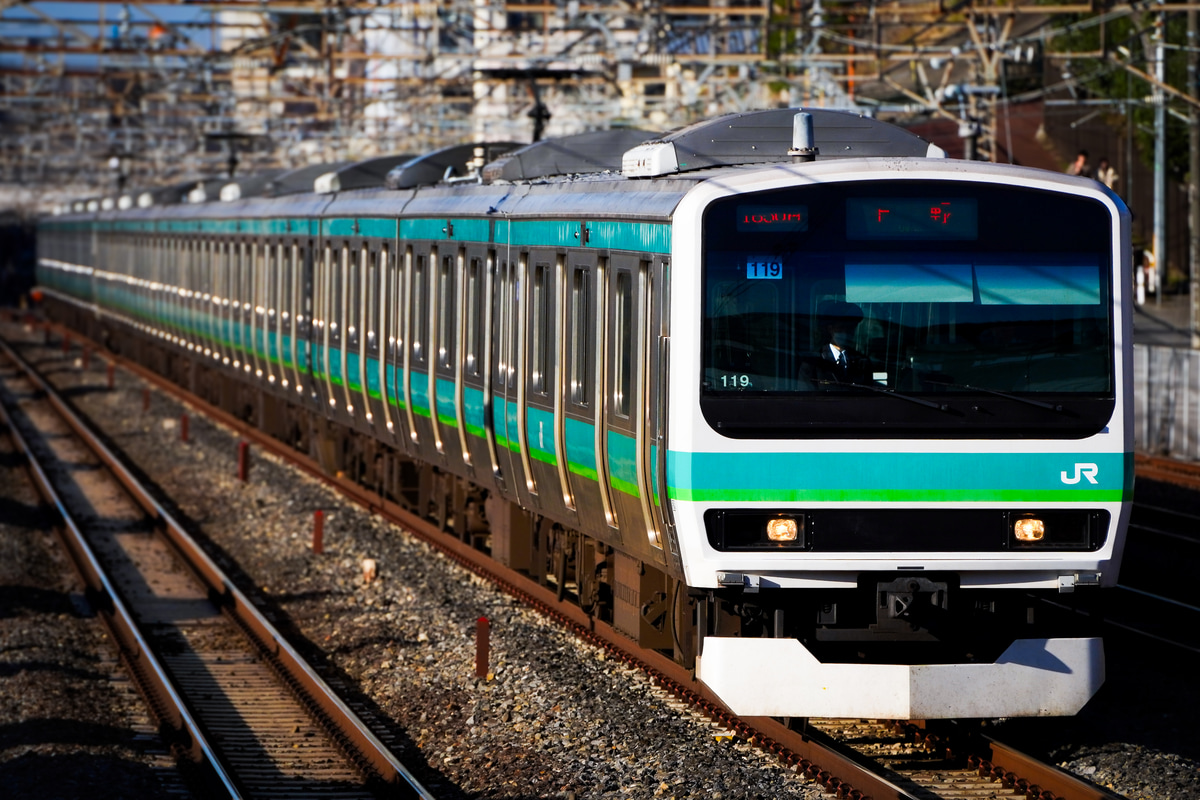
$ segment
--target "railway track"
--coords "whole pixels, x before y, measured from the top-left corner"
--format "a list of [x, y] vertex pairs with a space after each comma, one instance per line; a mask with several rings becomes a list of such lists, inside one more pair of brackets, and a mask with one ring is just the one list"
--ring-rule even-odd
[[7, 360], [0, 369], [2, 412], [16, 442], [27, 455], [40, 491], [61, 515], [64, 542], [87, 587], [88, 598], [100, 612], [169, 743], [188, 768], [202, 797], [432, 797], [357, 716], [346, 706], [203, 552], [172, 516], [64, 402], [62, 398], [11, 349], [1, 345]]
[[[503, 569], [479, 551], [443, 533], [427, 520], [416, 518], [364, 488], [341, 477], [325, 475], [313, 462], [264, 436], [235, 419], [188, 396], [186, 402], [338, 489], [348, 498], [406, 527], [453, 559], [573, 630], [578, 636], [608, 650], [612, 655], [644, 671], [662, 691], [674, 697], [679, 706], [708, 718], [716, 729], [776, 755], [783, 763], [813, 779], [839, 798], [969, 798], [1023, 796], [1040, 800], [1077, 800], [1118, 797], [1004, 745], [951, 731], [935, 735], [916, 724], [877, 723], [868, 728], [860, 721], [745, 719], [732, 716], [692, 678], [691, 673], [658, 653], [636, 649], [626, 637], [559, 597], [559, 593], [518, 573]], [[168, 393], [183, 397], [179, 389], [134, 364], [115, 360]]]

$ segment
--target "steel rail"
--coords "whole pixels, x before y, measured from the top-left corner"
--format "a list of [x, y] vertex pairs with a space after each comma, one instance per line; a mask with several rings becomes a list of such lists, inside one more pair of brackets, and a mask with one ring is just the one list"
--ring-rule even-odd
[[1052, 764], [1048, 764], [988, 737], [983, 737], [991, 749], [991, 759], [976, 762], [981, 775], [986, 771], [1003, 784], [1024, 792], [1026, 797], [1039, 798], [1047, 792], [1071, 800], [1124, 800], [1123, 796], [1102, 787], [1081, 780]]
[[224, 574], [167, 509], [162, 506], [112, 451], [104, 445], [52, 387], [4, 341], [0, 346], [14, 363], [21, 367], [72, 429], [86, 441], [145, 511], [159, 521], [167, 538], [186, 559], [193, 571], [227, 612], [251, 638], [264, 656], [270, 659], [312, 704], [312, 709], [354, 755], [362, 767], [385, 784], [401, 790], [401, 796], [435, 800], [433, 796], [391, 752], [307, 663], [286, 639]]
[[[19, 429], [5, 407], [8, 403], [0, 402], [0, 420], [7, 428], [10, 436], [23, 454], [39, 492], [55, 508], [62, 523], [57, 530], [76, 570], [89, 592], [100, 617], [119, 648], [121, 658], [142, 688], [160, 724], [170, 727], [173, 735], [166, 737], [173, 746], [185, 752], [196, 767], [204, 772], [210, 786], [222, 786], [230, 798], [240, 798], [240, 793], [198, 724], [174, 686], [171, 679], [141, 633], [133, 615], [124, 603], [66, 505], [36, 457], [34, 450]], [[5, 342], [0, 341], [0, 347], [14, 365], [24, 368], [24, 364]], [[8, 398], [8, 393], [0, 389], [0, 397]]]

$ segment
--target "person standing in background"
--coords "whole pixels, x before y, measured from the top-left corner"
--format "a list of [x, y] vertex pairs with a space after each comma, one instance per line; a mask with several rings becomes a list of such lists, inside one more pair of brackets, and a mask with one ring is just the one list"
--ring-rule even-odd
[[1115, 191], [1115, 184], [1119, 179], [1118, 175], [1107, 159], [1102, 157], [1099, 161], [1096, 171], [1095, 178], [1109, 188]]
[[1084, 177], [1093, 177], [1091, 165], [1088, 162], [1088, 154], [1086, 150], [1080, 150], [1075, 159], [1066, 169], [1066, 174]]

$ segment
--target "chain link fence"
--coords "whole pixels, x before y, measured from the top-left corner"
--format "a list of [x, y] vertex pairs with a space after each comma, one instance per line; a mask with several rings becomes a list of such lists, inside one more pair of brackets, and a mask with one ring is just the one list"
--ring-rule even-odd
[[1135, 448], [1138, 452], [1188, 461], [1200, 461], [1200, 351], [1181, 348], [1134, 344], [1134, 388]]

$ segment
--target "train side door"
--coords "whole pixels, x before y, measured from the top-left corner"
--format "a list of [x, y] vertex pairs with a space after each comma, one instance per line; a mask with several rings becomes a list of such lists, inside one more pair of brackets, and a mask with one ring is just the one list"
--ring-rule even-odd
[[492, 396], [496, 454], [505, 489], [511, 498], [530, 508], [537, 489], [524, 466], [523, 446], [523, 386], [520, 380], [522, 333], [525, 312], [523, 299], [524, 269], [527, 259], [526, 254], [505, 249], [498, 254], [493, 296], [492, 333], [493, 359]]
[[574, 519], [575, 504], [565, 440], [565, 379], [566, 333], [565, 292], [568, 251], [534, 248], [529, 253], [526, 269], [528, 282], [525, 299], [527, 310], [524, 330], [525, 354], [523, 375], [524, 391], [524, 422], [526, 445], [523, 464], [537, 489], [539, 508], [561, 518]]
[[612, 498], [624, 544], [658, 562], [663, 558], [661, 537], [653, 508], [651, 451], [649, 371], [652, 288], [649, 263], [627, 256], [613, 256], [608, 276], [608, 344], [609, 362], [607, 366], [607, 465]]
[[436, 379], [434, 343], [436, 334], [435, 295], [437, 271], [437, 249], [426, 242], [414, 242], [409, 249], [406, 280], [407, 311], [404, 386], [411, 440], [424, 459], [434, 463], [441, 462], [442, 448], [439, 429], [436, 424], [436, 396], [433, 390]]
[[353, 329], [350, 334], [352, 343], [348, 384], [354, 396], [354, 417], [359, 426], [373, 433], [382, 427], [382, 410], [376, 399], [380, 397], [378, 360], [378, 242], [365, 238], [358, 240], [356, 251], [350, 254], [357, 266], [351, 278], [357, 287], [354, 294], [355, 301], [351, 307], [353, 314]]
[[431, 423], [435, 432], [439, 453], [443, 455], [448, 466], [455, 467], [464, 463], [465, 443], [462, 427], [461, 401], [462, 387], [462, 289], [466, 250], [460, 245], [450, 242], [443, 242], [437, 251], [435, 282], [432, 300], [432, 356], [430, 389], [431, 401]]
[[396, 409], [392, 402], [394, 395], [394, 376], [393, 369], [395, 350], [395, 282], [398, 277], [395, 267], [395, 254], [394, 241], [376, 241], [371, 250], [371, 275], [368, 281], [371, 291], [372, 325], [368, 334], [367, 356], [370, 361], [368, 381], [376, 433], [383, 440], [393, 444], [397, 443], [399, 431], [396, 416]]
[[319, 241], [313, 237], [295, 241], [293, 250], [296, 273], [296, 304], [294, 308], [294, 355], [296, 366], [297, 393], [305, 404], [311, 404], [318, 394], [317, 383], [317, 374], [314, 364], [314, 341], [318, 331], [314, 323], [317, 306], [316, 299], [317, 267], [316, 263], [319, 256]]
[[332, 404], [336, 403], [331, 376], [330, 354], [331, 350], [331, 328], [334, 323], [334, 310], [336, 306], [335, 255], [332, 243], [322, 238], [314, 257], [314, 307], [312, 323], [311, 351], [314, 388], [323, 414], [329, 414]]
[[461, 383], [458, 400], [462, 435], [468, 468], [479, 478], [490, 476], [494, 481], [499, 467], [493, 419], [490, 415], [493, 405], [490, 391], [495, 375], [490, 369], [492, 337], [491, 323], [494, 304], [489, 302], [494, 290], [494, 253], [482, 244], [471, 244], [466, 247], [463, 280]]
[[574, 471], [565, 476], [583, 532], [617, 546], [620, 540], [608, 474], [606, 403], [606, 381], [608, 316], [607, 299], [607, 259], [586, 250], [574, 250], [569, 253], [563, 290], [565, 323], [564, 402], [563, 437], [568, 467], [575, 464]]

